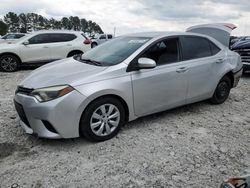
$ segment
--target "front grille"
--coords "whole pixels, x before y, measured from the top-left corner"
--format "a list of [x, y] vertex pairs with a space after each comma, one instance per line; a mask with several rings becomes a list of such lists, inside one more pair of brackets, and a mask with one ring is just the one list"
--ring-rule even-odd
[[27, 95], [31, 95], [29, 94], [35, 89], [26, 88], [19, 86], [18, 86], [15, 93], [19, 93]]
[[245, 62], [250, 63], [250, 49], [238, 49], [233, 51], [237, 52], [241, 57], [241, 59], [243, 63]]
[[14, 100], [14, 102], [15, 108], [20, 118], [27, 126], [31, 128], [31, 127], [25, 113], [22, 105], [18, 103]]

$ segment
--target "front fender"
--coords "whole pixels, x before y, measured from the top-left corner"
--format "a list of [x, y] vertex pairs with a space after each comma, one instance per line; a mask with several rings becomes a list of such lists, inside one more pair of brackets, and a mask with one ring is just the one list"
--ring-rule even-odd
[[114, 95], [119, 97], [123, 99], [126, 103], [128, 107], [129, 113], [129, 118], [128, 116], [129, 121], [136, 119], [136, 117], [134, 113], [133, 98], [132, 86], [130, 76], [128, 75], [129, 76], [124, 76], [117, 78], [105, 80], [77, 86], [74, 88], [76, 89], [86, 97], [87, 104], [83, 105], [86, 106], [94, 100], [100, 97], [108, 95]]

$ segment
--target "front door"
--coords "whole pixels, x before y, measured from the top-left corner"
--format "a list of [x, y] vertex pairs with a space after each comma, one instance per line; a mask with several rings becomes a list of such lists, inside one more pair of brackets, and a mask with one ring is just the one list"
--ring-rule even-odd
[[146, 57], [152, 59], [156, 61], [157, 67], [153, 69], [147, 70], [143, 70], [135, 71], [131, 73], [133, 89], [134, 99], [134, 107], [136, 115], [139, 116], [145, 115], [164, 110], [185, 104], [186, 100], [187, 88], [187, 76], [188, 68], [180, 60], [179, 42], [179, 38], [171, 38], [169, 39], [165, 39], [156, 43], [142, 54], [140, 57]]
[[21, 58], [23, 61], [24, 62], [44, 62], [49, 61], [51, 60], [51, 56], [50, 43], [48, 34], [39, 34], [33, 37], [28, 40], [29, 44], [27, 45], [20, 44], [23, 45], [20, 49]]

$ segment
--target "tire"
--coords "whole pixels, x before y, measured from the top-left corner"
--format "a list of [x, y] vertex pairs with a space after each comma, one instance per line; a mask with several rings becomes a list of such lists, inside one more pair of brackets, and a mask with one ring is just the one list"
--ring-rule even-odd
[[16, 56], [12, 55], [4, 55], [0, 57], [0, 70], [4, 71], [5, 72], [14, 72], [18, 70], [19, 70], [20, 66], [20, 61]]
[[93, 48], [97, 46], [98, 46], [98, 44], [94, 42], [94, 43], [91, 44], [91, 48]]
[[104, 97], [96, 100], [89, 105], [86, 109], [82, 115], [80, 123], [79, 132], [80, 130], [80, 135], [82, 135], [87, 139], [94, 142], [103, 141], [110, 139], [117, 135], [121, 128], [125, 123], [125, 111], [123, 106], [120, 101], [115, 98], [111, 97]]
[[230, 78], [228, 76], [224, 76], [220, 81], [217, 86], [212, 98], [210, 100], [211, 103], [216, 104], [220, 104], [224, 103], [227, 99], [230, 93], [231, 88], [232, 84]]

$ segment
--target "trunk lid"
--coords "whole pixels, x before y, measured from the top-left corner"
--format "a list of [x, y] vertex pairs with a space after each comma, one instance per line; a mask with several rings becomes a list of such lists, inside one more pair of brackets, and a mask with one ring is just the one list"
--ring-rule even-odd
[[211, 37], [215, 39], [224, 45], [224, 46], [229, 47], [231, 32], [236, 28], [237, 28], [234, 24], [226, 23], [215, 23], [213, 24], [205, 24], [193, 26], [187, 29], [186, 32], [189, 32], [203, 34]]

